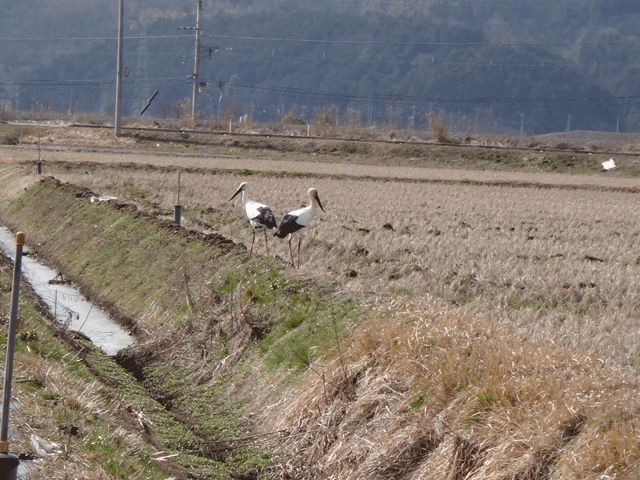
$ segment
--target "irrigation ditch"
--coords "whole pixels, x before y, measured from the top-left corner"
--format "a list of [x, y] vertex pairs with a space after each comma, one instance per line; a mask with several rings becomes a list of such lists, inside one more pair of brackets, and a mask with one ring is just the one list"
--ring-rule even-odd
[[107, 389], [109, 397], [118, 403], [135, 430], [172, 461], [163, 463], [176, 478], [257, 478], [269, 469], [274, 453], [262, 442], [278, 433], [262, 431], [257, 421], [261, 409], [286, 381], [290, 381], [318, 356], [311, 347], [331, 345], [338, 334], [359, 316], [359, 305], [352, 299], [334, 299], [330, 289], [313, 281], [288, 277], [283, 264], [273, 259], [247, 256], [245, 247], [220, 236], [187, 230], [172, 222], [137, 211], [136, 206], [112, 202], [90, 203], [94, 192], [45, 177], [10, 200], [0, 214], [0, 222], [10, 228], [27, 232], [27, 243], [34, 255], [72, 281], [81, 293], [107, 312], [139, 341], [110, 358], [83, 337], [64, 332], [52, 321], [52, 327], [71, 345]]
[[[134, 343], [133, 337], [119, 325], [114, 322], [103, 312], [86, 299], [77, 291], [57, 272], [40, 263], [27, 253], [22, 263], [22, 271], [36, 295], [46, 303], [55, 321], [67, 329], [89, 337], [92, 343], [109, 355], [116, 355], [119, 350], [129, 347]], [[12, 251], [14, 235], [3, 227], [0, 227], [0, 248], [15, 262], [14, 254]]]

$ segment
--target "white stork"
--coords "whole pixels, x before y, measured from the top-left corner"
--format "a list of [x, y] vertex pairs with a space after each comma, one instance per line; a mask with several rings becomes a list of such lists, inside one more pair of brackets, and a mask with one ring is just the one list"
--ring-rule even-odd
[[269, 254], [267, 239], [266, 229], [272, 229], [277, 227], [276, 219], [271, 209], [263, 204], [250, 200], [248, 196], [249, 186], [247, 182], [243, 182], [231, 198], [230, 201], [234, 199], [238, 194], [242, 193], [242, 198], [246, 215], [252, 228], [252, 241], [249, 254], [251, 257], [255, 239], [255, 229], [260, 228], [263, 230], [265, 238], [265, 243], [267, 254]]
[[324, 212], [317, 190], [311, 187], [308, 191], [308, 195], [310, 199], [310, 205], [306, 207], [290, 212], [284, 216], [274, 235], [280, 238], [290, 237], [288, 241], [289, 245], [292, 266], [295, 268], [293, 257], [291, 242], [294, 235], [298, 237], [298, 269], [300, 264], [300, 248], [302, 237], [306, 234], [306, 229], [314, 217], [319, 207]]

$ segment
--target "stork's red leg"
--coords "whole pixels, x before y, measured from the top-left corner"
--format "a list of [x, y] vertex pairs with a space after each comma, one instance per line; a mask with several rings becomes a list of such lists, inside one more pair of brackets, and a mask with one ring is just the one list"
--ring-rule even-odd
[[291, 237], [290, 237], [288, 242], [290, 251], [291, 261], [292, 267], [296, 268], [295, 267], [295, 265], [293, 257], [291, 242]]
[[250, 257], [252, 256], [252, 252], [255, 240], [255, 229], [252, 229], [252, 243], [250, 249]]

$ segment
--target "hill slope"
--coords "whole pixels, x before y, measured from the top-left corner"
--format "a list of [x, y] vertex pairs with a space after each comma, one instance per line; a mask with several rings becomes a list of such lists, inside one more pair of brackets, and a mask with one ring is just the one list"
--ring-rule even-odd
[[[280, 120], [288, 111], [307, 119], [327, 104], [339, 106], [341, 121], [423, 126], [427, 115], [443, 110], [456, 131], [545, 133], [569, 129], [634, 131], [638, 121], [636, 67], [628, 59], [637, 57], [637, 7], [626, 2], [594, 2], [582, 6], [568, 1], [549, 4], [521, 0], [505, 6], [473, 1], [454, 5], [438, 2], [327, 2], [322, 5], [281, 1], [233, 4], [204, 1], [202, 20], [202, 55], [199, 80], [208, 85], [198, 101], [201, 118], [218, 117], [219, 106], [227, 118], [246, 114], [256, 121]], [[5, 35], [0, 64], [8, 66], [0, 75], [0, 97], [18, 110], [98, 113], [114, 110], [117, 7], [98, 2], [96, 9], [65, 3], [58, 8], [12, 9], [0, 20]], [[137, 117], [156, 90], [160, 92], [147, 114], [173, 117], [187, 111], [192, 89], [186, 78], [193, 73], [193, 36], [183, 29], [195, 26], [194, 4], [179, 6], [135, 0], [126, 6], [124, 60], [126, 77], [123, 91], [126, 114]], [[66, 29], [68, 18], [81, 17], [71, 39]], [[38, 36], [25, 36], [25, 31], [40, 31]]]

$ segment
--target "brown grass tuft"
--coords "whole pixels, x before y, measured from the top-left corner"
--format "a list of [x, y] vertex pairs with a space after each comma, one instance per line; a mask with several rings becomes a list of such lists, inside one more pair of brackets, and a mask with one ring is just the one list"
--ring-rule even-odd
[[[278, 444], [288, 460], [280, 469], [277, 478], [410, 479], [519, 479], [594, 478], [606, 470], [623, 472], [639, 462], [634, 453], [640, 446], [633, 429], [640, 426], [633, 414], [640, 406], [640, 400], [634, 399], [638, 386], [627, 373], [606, 367], [600, 363], [536, 344], [491, 321], [466, 316], [433, 303], [380, 306], [351, 338], [350, 344], [327, 363], [312, 366], [297, 396], [287, 407], [283, 416], [270, 426], [288, 433]], [[614, 404], [622, 411], [602, 427], [603, 419], [610, 418]], [[588, 455], [584, 449], [597, 440], [599, 446]], [[588, 459], [575, 464], [572, 458]]]
[[450, 141], [449, 134], [449, 129], [446, 124], [444, 118], [446, 114], [442, 111], [436, 114], [428, 115], [428, 128], [431, 133], [435, 139], [439, 143], [447, 143]]

